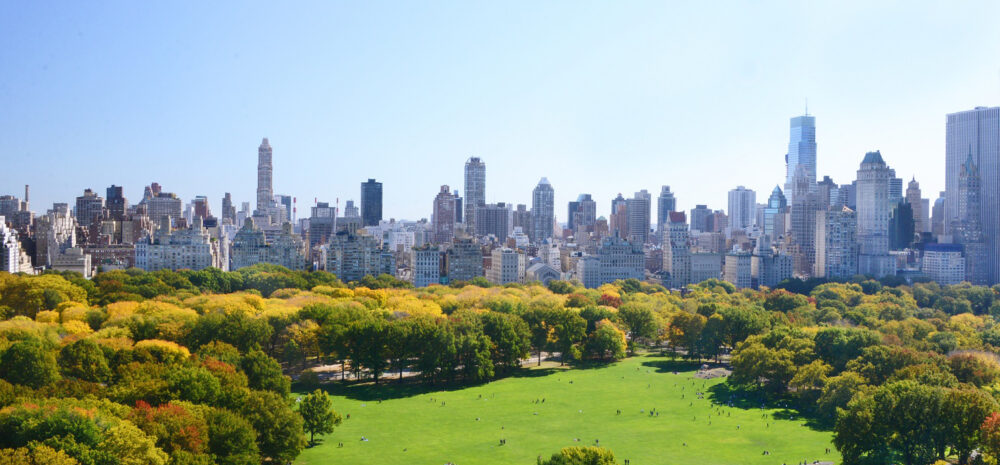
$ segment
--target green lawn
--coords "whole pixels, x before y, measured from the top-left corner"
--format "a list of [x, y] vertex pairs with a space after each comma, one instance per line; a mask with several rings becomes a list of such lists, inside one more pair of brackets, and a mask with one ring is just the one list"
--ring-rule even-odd
[[[736, 403], [744, 408], [724, 406], [729, 396], [721, 379], [705, 380], [695, 378], [694, 366], [671, 363], [666, 357], [636, 356], [611, 366], [591, 369], [541, 369], [480, 386], [441, 391], [418, 391], [412, 387], [331, 386], [336, 411], [351, 417], [318, 445], [302, 452], [297, 464], [444, 464], [451, 461], [457, 465], [494, 464], [534, 464], [538, 454], [547, 457], [562, 447], [595, 444], [612, 449], [620, 461], [630, 459], [632, 465], [657, 464], [727, 465], [746, 464], [797, 464], [803, 460], [841, 461], [831, 443], [831, 433], [807, 427], [802, 418], [791, 418], [794, 412], [778, 409], [761, 410], [758, 400]], [[660, 416], [648, 415], [654, 407]], [[704, 399], [699, 399], [696, 392], [705, 392]], [[505, 437], [506, 445], [498, 444]]]

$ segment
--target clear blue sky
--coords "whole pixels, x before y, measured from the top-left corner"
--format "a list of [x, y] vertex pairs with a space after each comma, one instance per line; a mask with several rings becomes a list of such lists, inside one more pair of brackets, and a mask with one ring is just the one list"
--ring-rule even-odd
[[359, 183], [371, 176], [384, 182], [386, 218], [429, 218], [432, 199], [442, 183], [461, 189], [464, 160], [474, 154], [487, 162], [487, 200], [530, 204], [530, 190], [545, 175], [555, 188], [558, 219], [565, 221], [565, 203], [584, 191], [593, 194], [603, 216], [613, 195], [670, 185], [685, 210], [699, 203], [725, 209], [726, 191], [741, 184], [758, 191], [758, 201], [783, 179], [789, 117], [803, 113], [806, 100], [817, 119], [819, 174], [850, 182], [865, 151], [878, 148], [901, 177], [915, 176], [931, 200], [944, 185], [944, 114], [1000, 102], [1000, 1], [974, 2], [560, 2], [258, 2], [2, 2], [0, 10], [0, 193], [22, 194], [23, 184], [32, 184], [32, 208], [42, 212], [55, 201], [70, 201], [87, 186], [102, 191], [111, 183], [124, 185], [130, 201], [139, 201], [143, 186], [155, 181], [186, 199], [207, 194], [217, 214], [222, 194], [230, 190], [237, 202], [254, 200], [257, 145], [266, 135], [274, 146], [275, 192], [298, 196], [300, 217], [314, 200], [359, 199]]

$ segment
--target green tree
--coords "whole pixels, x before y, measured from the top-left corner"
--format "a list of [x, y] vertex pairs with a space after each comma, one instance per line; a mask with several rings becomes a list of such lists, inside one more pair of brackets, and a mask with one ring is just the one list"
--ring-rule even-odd
[[261, 456], [265, 459], [273, 460], [290, 461], [297, 457], [306, 443], [303, 430], [303, 418], [292, 409], [287, 398], [271, 391], [253, 391], [250, 396], [249, 401], [243, 407], [241, 413], [250, 423], [257, 433], [257, 443]]
[[52, 384], [59, 379], [58, 368], [54, 354], [44, 347], [41, 342], [36, 339], [26, 339], [13, 343], [0, 357], [0, 376], [12, 383], [38, 388]]
[[598, 324], [597, 328], [589, 335], [586, 345], [587, 352], [603, 361], [609, 360], [617, 360], [624, 358], [626, 346], [624, 335], [621, 331], [614, 327], [610, 321], [605, 320]]
[[103, 382], [110, 377], [111, 372], [104, 354], [100, 346], [88, 339], [82, 339], [63, 347], [59, 352], [58, 363], [65, 375], [92, 382]]
[[629, 331], [631, 337], [628, 340], [628, 349], [630, 353], [634, 353], [635, 344], [641, 340], [655, 338], [659, 331], [660, 327], [657, 316], [649, 307], [632, 303], [627, 303], [620, 307], [617, 315], [619, 319]]
[[268, 390], [287, 396], [290, 391], [290, 379], [283, 374], [279, 363], [260, 350], [252, 350], [245, 355], [240, 364], [241, 368], [247, 376], [248, 382], [248, 386], [253, 389]]
[[520, 366], [520, 361], [529, 355], [531, 344], [531, 333], [527, 324], [519, 317], [515, 315], [493, 312], [482, 314], [483, 331], [492, 343], [491, 355], [496, 371], [508, 372], [513, 369]]
[[688, 358], [701, 358], [698, 347], [702, 332], [705, 327], [707, 320], [705, 316], [695, 313], [690, 313], [682, 311], [674, 315], [671, 320], [669, 336], [669, 340], [673, 346], [686, 349]]
[[388, 366], [389, 353], [388, 340], [388, 324], [382, 319], [372, 319], [357, 322], [351, 325], [348, 331], [347, 337], [349, 341], [348, 349], [353, 362], [366, 369], [371, 373], [375, 383], [377, 386], [380, 377], [385, 371]]
[[977, 389], [950, 389], [945, 392], [941, 411], [943, 415], [941, 422], [946, 428], [946, 442], [957, 454], [961, 465], [967, 464], [971, 453], [982, 446], [981, 427], [989, 416], [998, 409], [997, 403], [989, 394]]
[[555, 318], [557, 322], [554, 329], [554, 333], [556, 337], [556, 346], [561, 353], [560, 358], [560, 364], [565, 364], [568, 353], [572, 359], [578, 351], [575, 351], [577, 345], [581, 343], [586, 335], [586, 321], [576, 313], [571, 310], [562, 310], [556, 313]]
[[224, 409], [210, 409], [205, 416], [208, 424], [209, 438], [208, 449], [215, 458], [216, 462], [222, 465], [260, 465], [260, 459], [256, 432], [250, 423], [242, 417]]
[[326, 392], [318, 389], [303, 398], [299, 404], [299, 413], [303, 419], [303, 429], [310, 434], [309, 440], [310, 444], [314, 444], [314, 436], [318, 434], [322, 435], [332, 433], [335, 426], [340, 425], [342, 421], [341, 415], [332, 409], [332, 401]]

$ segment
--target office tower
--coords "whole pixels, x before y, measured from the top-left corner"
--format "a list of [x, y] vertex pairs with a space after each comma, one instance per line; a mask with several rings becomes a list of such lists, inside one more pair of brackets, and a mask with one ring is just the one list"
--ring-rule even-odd
[[485, 163], [478, 157], [470, 157], [465, 164], [465, 175], [464, 216], [467, 231], [476, 231], [476, 221], [475, 212], [477, 208], [485, 204], [485, 192], [486, 170]]
[[492, 250], [491, 264], [486, 273], [487, 280], [491, 283], [501, 285], [511, 283], [524, 283], [526, 267], [526, 258], [524, 253], [519, 250], [503, 247]]
[[925, 276], [940, 285], [956, 285], [966, 280], [967, 264], [968, 257], [963, 255], [962, 245], [956, 244], [942, 244], [932, 243], [925, 245], [921, 265], [921, 270]]
[[574, 230], [575, 228], [575, 224], [574, 217], [579, 208], [579, 202], [574, 200], [568, 203], [567, 214], [567, 229]]
[[775, 186], [768, 199], [768, 202], [764, 210], [763, 233], [769, 235], [773, 238], [779, 237], [775, 230], [775, 220], [777, 216], [784, 214], [787, 208], [787, 200], [779, 186]]
[[[768, 235], [761, 235], [757, 239], [751, 258], [751, 287], [756, 289], [762, 287], [773, 288], [783, 281], [792, 277], [794, 273], [794, 257], [781, 253], [775, 254]], [[810, 196], [816, 196], [813, 191]]]
[[829, 176], [824, 176], [823, 179], [817, 182], [815, 190], [818, 208], [825, 210], [835, 203], [837, 194], [839, 187]]
[[347, 231], [338, 231], [331, 239], [327, 255], [326, 266], [326, 271], [335, 274], [345, 283], [359, 281], [365, 276], [377, 276], [381, 274], [395, 275], [395, 262], [391, 252], [383, 250], [379, 244], [379, 240], [368, 235]]
[[292, 196], [279, 194], [274, 196], [275, 205], [281, 212], [281, 222], [290, 222], [294, 224], [295, 220], [293, 217], [294, 209]]
[[211, 214], [209, 202], [206, 196], [196, 196], [192, 201], [193, 212], [193, 216], [198, 217], [204, 219], [208, 218], [212, 216]]
[[634, 279], [643, 280], [645, 276], [645, 256], [642, 244], [630, 242], [617, 237], [608, 237], [603, 239], [597, 251], [596, 256], [586, 256], [577, 262], [577, 275], [586, 288], [596, 288], [603, 284], [613, 282], [617, 280]]
[[938, 198], [934, 202], [931, 212], [931, 232], [933, 237], [939, 238], [945, 234], [945, 219], [946, 193], [945, 191], [941, 191]]
[[892, 206], [892, 212], [890, 216], [889, 231], [889, 240], [890, 250], [902, 250], [907, 248], [913, 243], [915, 230], [912, 208], [908, 202], [900, 201]]
[[895, 273], [893, 261], [889, 254], [889, 224], [892, 206], [889, 202], [890, 181], [894, 176], [894, 172], [886, 164], [879, 151], [866, 153], [857, 173], [857, 207], [858, 229], [857, 236], [859, 247], [858, 272], [878, 278]]
[[729, 226], [732, 230], [745, 229], [753, 226], [755, 217], [756, 203], [755, 192], [742, 186], [738, 186], [737, 188], [729, 191], [728, 198], [728, 208]]
[[455, 189], [453, 193], [455, 200], [455, 223], [463, 223], [463, 219], [464, 207], [463, 199], [460, 195], [459, 189]]
[[[696, 207], [690, 210], [690, 230], [693, 232], [705, 232], [711, 230], [710, 226], [712, 213], [712, 210], [707, 207], [707, 205], [699, 204]], [[669, 222], [669, 214], [666, 218], [667, 222]]]
[[[518, 204], [512, 215], [512, 225], [511, 229], [521, 228], [522, 232], [530, 237], [532, 233], [533, 222], [532, 219], [532, 212], [528, 210], [526, 205], [522, 204]], [[475, 232], [474, 228], [471, 230], [467, 228], [470, 233]]]
[[[669, 221], [669, 213], [673, 211], [677, 211], [676, 199], [669, 186], [663, 185], [657, 200], [657, 205], [656, 230], [659, 231], [661, 227]], [[694, 224], [694, 219], [692, 216], [692, 228]]]
[[224, 223], [231, 224], [236, 224], [236, 210], [232, 200], [231, 194], [228, 192], [226, 192], [222, 200], [222, 218]]
[[103, 215], [104, 205], [104, 199], [95, 192], [88, 188], [84, 192], [82, 196], [76, 197], [76, 215], [78, 224], [84, 227], [89, 227], [97, 220], [101, 219]]
[[0, 214], [0, 271], [4, 272], [13, 273], [20, 271], [20, 245], [17, 238], [17, 232], [13, 229], [7, 226], [5, 217]]
[[752, 288], [752, 255], [748, 252], [731, 252], [726, 254], [723, 275], [725, 281], [729, 282], [739, 289], [748, 288]]
[[159, 184], [155, 182], [145, 188], [144, 197], [139, 205], [145, 207], [147, 217], [156, 224], [160, 224], [161, 218], [167, 217], [174, 221], [182, 218], [182, 201], [176, 194], [164, 192]]
[[596, 203], [590, 194], [580, 194], [576, 201], [569, 203], [570, 207], [568, 212], [569, 216], [568, 228], [574, 231], [592, 231], [596, 221]]
[[670, 212], [667, 223], [661, 230], [661, 239], [663, 258], [662, 270], [665, 274], [664, 285], [669, 288], [681, 288], [691, 283], [691, 264], [688, 227], [684, 212]]
[[355, 204], [353, 200], [347, 200], [345, 204], [344, 213], [344, 217], [350, 218], [355, 217], [360, 217], [360, 210]]
[[816, 215], [816, 260], [814, 276], [836, 279], [849, 279], [858, 273], [857, 213], [844, 206], [839, 208], [834, 208]]
[[328, 202], [317, 202], [316, 206], [311, 207], [309, 220], [308, 239], [310, 249], [329, 242], [330, 238], [337, 229], [337, 212], [335, 207], [331, 207]]
[[482, 250], [475, 240], [470, 237], [461, 237], [455, 239], [451, 246], [446, 253], [446, 257], [448, 278], [450, 282], [460, 282], [469, 281], [477, 277], [484, 276]]
[[13, 223], [14, 216], [21, 210], [22, 201], [15, 196], [9, 195], [0, 196], [0, 216], [4, 216], [7, 220], [9, 222]]
[[442, 185], [439, 192], [434, 199], [431, 219], [432, 225], [432, 242], [439, 244], [448, 243], [452, 241], [454, 237], [457, 210], [456, 205], [456, 197], [452, 194], [449, 185]]
[[970, 151], [966, 161], [962, 166], [960, 172], [957, 192], [958, 200], [958, 215], [951, 229], [955, 241], [964, 247], [966, 272], [965, 279], [974, 284], [980, 285], [989, 284], [989, 266], [987, 246], [982, 227], [982, 180], [979, 169]]
[[441, 252], [438, 246], [428, 244], [420, 247], [413, 247], [410, 251], [410, 263], [411, 269], [410, 282], [416, 287], [424, 287], [434, 284], [439, 284], [441, 279]]
[[361, 213], [363, 226], [377, 226], [383, 217], [382, 198], [383, 200], [382, 184], [374, 179], [370, 178], [367, 181], [361, 184]]
[[650, 229], [651, 211], [651, 195], [644, 189], [635, 193], [634, 197], [627, 200], [628, 226], [628, 238], [630, 242], [641, 245], [647, 243]]
[[612, 209], [609, 221], [610, 235], [621, 238], [625, 238], [629, 235], [628, 226], [628, 218], [627, 201], [620, 192], [617, 197], [611, 201], [611, 205]]
[[816, 191], [807, 174], [804, 166], [800, 164], [793, 182], [793, 200], [790, 210], [789, 218], [791, 223], [791, 253], [794, 263], [794, 271], [798, 276], [807, 277], [812, 274], [815, 260], [815, 250], [816, 214], [819, 209]]
[[997, 283], [1000, 279], [1000, 217], [997, 213], [1000, 209], [1000, 107], [976, 107], [975, 109], [947, 115], [946, 132], [946, 187], [944, 228], [946, 233], [954, 236], [952, 229], [959, 217], [959, 203], [961, 196], [959, 192], [959, 179], [962, 167], [971, 151], [973, 162], [978, 168], [981, 181], [981, 191], [979, 196], [981, 203], [980, 221], [986, 249], [986, 278], [989, 283]]
[[889, 199], [890, 205], [896, 205], [904, 200], [903, 193], [903, 182], [901, 178], [898, 178], [893, 175], [889, 181]]
[[486, 204], [476, 208], [476, 229], [475, 234], [479, 237], [494, 236], [501, 244], [505, 242], [507, 238], [513, 230], [511, 223], [512, 212], [509, 204], [501, 202], [494, 204]]
[[910, 206], [912, 210], [915, 229], [916, 234], [921, 234], [930, 231], [929, 214], [929, 200], [923, 198], [920, 189], [919, 184], [914, 178], [908, 184], [905, 196], [905, 200]]
[[52, 258], [69, 248], [76, 246], [76, 223], [67, 203], [55, 203], [52, 209], [48, 210], [46, 214], [37, 218], [35, 229], [35, 237], [36, 245], [34, 262], [36, 266], [49, 266], [52, 262]]
[[554, 191], [547, 178], [543, 177], [533, 190], [532, 197], [532, 224], [531, 239], [533, 243], [540, 243], [546, 239], [551, 239], [553, 235], [554, 209]]
[[120, 221], [125, 218], [128, 208], [128, 204], [127, 200], [123, 195], [123, 190], [122, 186], [112, 185], [106, 189], [106, 205], [108, 216], [111, 219]]
[[786, 179], [784, 192], [788, 195], [788, 204], [793, 203], [794, 198], [791, 194], [794, 186], [794, 178], [799, 166], [803, 166], [810, 185], [815, 185], [817, 176], [817, 170], [816, 166], [817, 156], [815, 117], [807, 115], [791, 118], [790, 123], [790, 139], [788, 151], [786, 155]]
[[[135, 266], [146, 271], [189, 269], [195, 271], [211, 267], [215, 267], [225, 270], [226, 266], [221, 261], [220, 243], [213, 240], [210, 233], [204, 228], [200, 218], [195, 218], [191, 228], [171, 231], [169, 224], [169, 220], [164, 217], [162, 226], [152, 238], [148, 236], [135, 244]], [[252, 224], [252, 219], [247, 221]]]
[[257, 201], [254, 216], [259, 217], [266, 217], [270, 220], [273, 204], [273, 180], [272, 149], [266, 136], [262, 141], [258, 149]]

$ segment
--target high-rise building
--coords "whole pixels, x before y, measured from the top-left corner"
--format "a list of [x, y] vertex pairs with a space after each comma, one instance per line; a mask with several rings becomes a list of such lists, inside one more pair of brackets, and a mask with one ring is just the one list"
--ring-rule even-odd
[[809, 277], [813, 272], [815, 257], [816, 244], [815, 240], [817, 212], [819, 208], [816, 189], [810, 181], [804, 165], [799, 165], [796, 176], [793, 180], [793, 201], [790, 208], [789, 217], [791, 224], [790, 247], [794, 265], [794, 273], [802, 277]]
[[540, 243], [546, 239], [551, 239], [553, 235], [554, 211], [554, 191], [547, 178], [543, 177], [538, 184], [533, 190], [532, 197], [532, 223], [531, 240], [535, 243]]
[[67, 249], [76, 246], [76, 223], [67, 203], [55, 203], [52, 209], [48, 210], [46, 214], [37, 218], [35, 229], [35, 266], [47, 266], [51, 265], [53, 258]]
[[[532, 212], [528, 210], [526, 205], [522, 204], [517, 204], [512, 216], [512, 229], [520, 228], [522, 232], [530, 237], [533, 233], [531, 232], [533, 227]], [[474, 232], [475, 230], [466, 229], [469, 231]]]
[[128, 200], [124, 197], [122, 186], [112, 185], [106, 189], [106, 207], [109, 219], [120, 221], [126, 217], [128, 209]]
[[83, 195], [76, 198], [76, 215], [78, 224], [85, 227], [90, 227], [97, 220], [102, 219], [104, 208], [104, 199], [95, 192], [89, 188], [84, 191]]
[[596, 221], [596, 203], [590, 194], [580, 194], [575, 202], [569, 202], [568, 221], [568, 228], [574, 231], [592, 231]]
[[300, 236], [293, 233], [291, 223], [284, 223], [279, 233], [275, 234], [270, 239], [260, 227], [256, 226], [252, 218], [244, 222], [243, 226], [236, 234], [233, 240], [231, 251], [231, 269], [234, 270], [262, 263], [280, 265], [292, 270], [303, 270], [307, 268], [307, 246]]
[[752, 278], [752, 255], [748, 252], [731, 252], [726, 254], [723, 275], [725, 280], [729, 282], [739, 289], [746, 288], [751, 288], [753, 283]]
[[645, 278], [645, 256], [642, 245], [630, 242], [617, 237], [608, 237], [603, 239], [601, 244], [598, 248], [596, 256], [586, 256], [577, 262], [577, 276], [586, 288], [596, 288], [603, 284], [626, 279], [637, 279], [641, 280]]
[[511, 220], [513, 215], [509, 204], [501, 202], [494, 204], [484, 204], [476, 209], [476, 236], [483, 237], [493, 235], [500, 243], [504, 243], [512, 231]]
[[750, 228], [753, 224], [755, 219], [756, 203], [756, 199], [755, 192], [742, 186], [738, 186], [737, 188], [729, 191], [728, 198], [728, 207], [729, 227], [733, 230]]
[[[677, 206], [676, 199], [669, 186], [663, 185], [657, 200], [657, 205], [656, 230], [659, 231], [662, 226], [669, 222], [669, 213], [673, 211], [677, 211]], [[694, 226], [694, 218], [692, 215], [692, 229]]]
[[383, 274], [395, 275], [395, 263], [392, 253], [381, 248], [377, 239], [367, 235], [348, 231], [339, 231], [332, 237], [328, 250], [326, 264], [326, 271], [333, 273], [344, 282], [356, 282], [369, 275], [376, 276]]
[[945, 221], [946, 193], [945, 191], [941, 191], [938, 198], [934, 202], [931, 212], [931, 230], [932, 236], [939, 238], [945, 234]]
[[921, 270], [926, 277], [941, 285], [953, 285], [964, 282], [967, 268], [966, 262], [967, 257], [963, 257], [961, 244], [925, 244], [921, 265]]
[[135, 266], [146, 271], [190, 269], [195, 271], [211, 267], [223, 269], [227, 268], [220, 261], [221, 254], [219, 242], [214, 241], [208, 231], [204, 228], [200, 218], [196, 218], [190, 228], [172, 231], [169, 225], [169, 220], [165, 217], [161, 220], [164, 224], [152, 238], [147, 237], [135, 244]]
[[525, 278], [526, 264], [526, 259], [525, 254], [518, 250], [504, 247], [505, 248], [497, 248], [492, 251], [491, 262], [490, 266], [486, 273], [487, 280], [491, 283], [501, 285], [511, 283], [523, 283]]
[[464, 205], [463, 200], [458, 189], [455, 189], [453, 193], [455, 200], [455, 223], [463, 223], [464, 221], [463, 217], [464, 211]]
[[[700, 204], [690, 210], [690, 230], [693, 232], [706, 232], [711, 230], [710, 223], [711, 222], [712, 210], [707, 207], [707, 205]], [[669, 215], [665, 218], [667, 223], [669, 221]]]
[[634, 197], [627, 200], [628, 228], [629, 233], [628, 238], [630, 242], [641, 245], [648, 242], [650, 229], [651, 211], [651, 195], [644, 189], [635, 193]]
[[147, 217], [156, 224], [160, 224], [162, 218], [167, 217], [174, 221], [179, 220], [182, 216], [182, 200], [174, 193], [163, 192], [162, 188], [159, 184], [155, 182], [145, 188], [144, 196], [139, 205], [145, 207]]
[[294, 198], [291, 196], [278, 194], [274, 196], [275, 205], [282, 212], [281, 214], [282, 222], [288, 221], [293, 224], [295, 223], [294, 212]]
[[763, 227], [763, 233], [769, 235], [773, 238], [777, 237], [775, 229], [775, 220], [777, 216], [782, 215], [786, 212], [787, 204], [787, 200], [779, 186], [775, 186], [768, 199], [768, 202], [764, 210]]
[[1000, 217], [997, 213], [1000, 209], [1000, 107], [977, 107], [972, 110], [954, 113], [947, 115], [946, 132], [946, 173], [945, 219], [943, 224], [946, 234], [955, 235], [951, 229], [959, 218], [959, 204], [961, 197], [959, 193], [959, 182], [962, 166], [971, 151], [974, 164], [978, 167], [981, 180], [980, 195], [981, 206], [980, 221], [986, 247], [987, 282], [992, 283], [1000, 282]]
[[330, 237], [337, 231], [337, 214], [336, 207], [331, 207], [328, 202], [317, 202], [317, 204], [311, 208], [309, 220], [308, 239], [310, 249], [320, 245], [329, 243]]
[[912, 209], [915, 229], [916, 233], [921, 234], [921, 233], [930, 232], [929, 209], [929, 200], [923, 198], [920, 189], [919, 184], [914, 177], [909, 183], [906, 190], [905, 199]]
[[688, 227], [684, 213], [675, 211], [668, 214], [668, 221], [661, 230], [661, 238], [663, 262], [662, 269], [665, 274], [664, 285], [669, 288], [681, 288], [691, 283], [691, 258]]
[[205, 219], [212, 217], [210, 206], [209, 202], [206, 196], [200, 195], [195, 197], [192, 201], [193, 211], [193, 216], [198, 217]]
[[375, 180], [370, 177], [367, 181], [361, 184], [361, 213], [363, 226], [377, 226], [383, 217], [383, 207], [382, 203], [383, 197], [382, 183]]
[[273, 189], [273, 178], [272, 149], [267, 138], [263, 138], [258, 150], [257, 202], [254, 214], [255, 217], [267, 219], [268, 224], [272, 224], [281, 220], [277, 217]]
[[451, 192], [449, 185], [442, 185], [439, 192], [435, 197], [433, 204], [433, 208], [431, 220], [432, 224], [432, 242], [439, 244], [450, 243], [454, 237], [457, 212], [455, 196]]
[[786, 179], [784, 192], [788, 195], [788, 203], [792, 204], [794, 200], [792, 193], [794, 184], [794, 178], [799, 166], [803, 167], [812, 187], [816, 182], [817, 176], [817, 154], [815, 117], [807, 115], [791, 118], [790, 123], [790, 138], [788, 152], [786, 156]]
[[470, 157], [465, 164], [465, 189], [463, 203], [464, 201], [464, 218], [467, 231], [476, 231], [476, 208], [485, 205], [485, 194], [486, 172], [485, 163], [478, 157]]
[[622, 238], [628, 237], [629, 233], [627, 200], [619, 193], [617, 197], [611, 201], [611, 205], [612, 209], [609, 221], [610, 235]]
[[0, 214], [0, 271], [11, 273], [16, 273], [21, 270], [19, 264], [20, 260], [20, 245], [17, 238], [17, 232], [13, 229], [7, 226], [5, 217]]
[[484, 276], [482, 250], [475, 240], [469, 237], [462, 237], [455, 239], [452, 245], [446, 253], [446, 257], [448, 278], [450, 282], [463, 281], [469, 281], [477, 277]]
[[894, 262], [889, 253], [889, 225], [892, 208], [889, 197], [890, 181], [894, 177], [894, 171], [887, 166], [879, 151], [866, 153], [857, 173], [857, 218], [858, 227], [857, 238], [860, 246], [858, 264], [859, 273], [873, 276], [878, 278], [895, 273]]
[[951, 228], [955, 241], [962, 245], [965, 253], [966, 279], [973, 284], [982, 285], [989, 284], [989, 274], [987, 246], [983, 231], [981, 220], [982, 198], [982, 182], [979, 168], [974, 161], [971, 151], [960, 171], [957, 193], [958, 197], [958, 216]]
[[226, 192], [222, 200], [222, 215], [223, 223], [236, 224], [236, 210], [232, 200], [231, 194], [228, 192]]
[[434, 284], [439, 284], [441, 277], [441, 261], [442, 255], [440, 250], [437, 246], [429, 245], [425, 245], [420, 247], [414, 247], [410, 249], [411, 283], [416, 287], [424, 287]]
[[816, 260], [814, 276], [819, 277], [846, 279], [850, 278], [858, 273], [858, 250], [857, 233], [858, 229], [856, 212], [844, 206], [839, 208], [834, 208], [816, 215]]
[[360, 210], [355, 204], [353, 200], [347, 200], [345, 204], [344, 213], [344, 217], [349, 218], [356, 218], [360, 217]]

